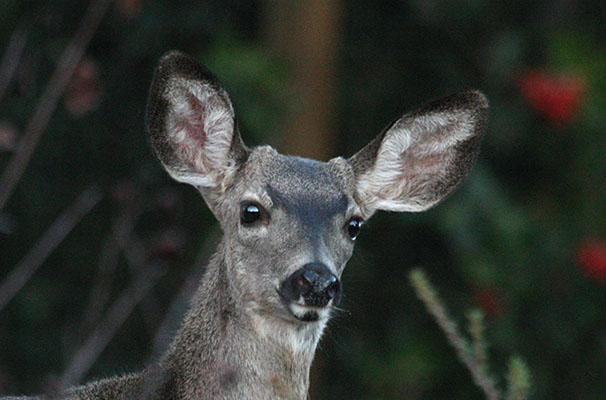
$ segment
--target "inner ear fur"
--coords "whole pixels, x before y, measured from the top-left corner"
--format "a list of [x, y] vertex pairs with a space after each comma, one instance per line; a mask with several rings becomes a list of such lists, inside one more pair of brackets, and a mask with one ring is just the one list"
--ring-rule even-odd
[[485, 128], [488, 105], [486, 97], [478, 91], [467, 91], [442, 98], [432, 102], [402, 117], [390, 125], [379, 135], [366, 146], [348, 160], [354, 171], [357, 183], [356, 194], [360, 203], [371, 213], [379, 209], [391, 211], [422, 211], [433, 206], [450, 194], [466, 177], [477, 156]]
[[[154, 75], [149, 95], [146, 113], [146, 129], [154, 152], [172, 177], [179, 181], [202, 187], [210, 187], [217, 186], [233, 166], [243, 163], [248, 155], [248, 150], [241, 139], [232, 105], [228, 95], [219, 81], [209, 70], [186, 55], [178, 51], [171, 51], [162, 57]], [[211, 114], [214, 121], [203, 120]]]

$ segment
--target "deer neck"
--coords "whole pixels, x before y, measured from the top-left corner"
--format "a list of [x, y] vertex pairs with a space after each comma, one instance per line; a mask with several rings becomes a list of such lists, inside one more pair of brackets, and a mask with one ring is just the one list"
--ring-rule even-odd
[[309, 382], [309, 372], [317, 343], [325, 324], [307, 324], [289, 323], [255, 313], [233, 292], [229, 277], [229, 267], [226, 252], [227, 247], [223, 241], [209, 265], [182, 326], [165, 361], [171, 379], [176, 387], [186, 387], [179, 382], [197, 382], [186, 397], [205, 399], [257, 398], [280, 399], [306, 399]]

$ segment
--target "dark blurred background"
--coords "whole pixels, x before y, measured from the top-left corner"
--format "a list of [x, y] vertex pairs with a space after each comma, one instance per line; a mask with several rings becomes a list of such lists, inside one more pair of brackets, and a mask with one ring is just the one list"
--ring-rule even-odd
[[494, 373], [503, 375], [509, 355], [520, 354], [533, 373], [533, 399], [602, 399], [606, 397], [606, 76], [606, 9], [604, 1], [459, 1], [412, 0], [392, 1], [235, 1], [91, 0], [30, 1], [4, 0], [0, 3], [0, 356], [0, 394], [44, 392], [71, 373], [78, 381], [140, 369], [162, 352], [177, 327], [191, 291], [220, 235], [215, 220], [193, 188], [172, 182], [149, 151], [143, 128], [146, 95], [158, 57], [170, 49], [182, 49], [216, 72], [232, 96], [246, 143], [253, 145], [269, 143], [283, 151], [324, 160], [337, 155], [351, 155], [400, 114], [431, 99], [468, 88], [484, 90], [492, 105], [484, 147], [468, 181], [442, 205], [423, 214], [377, 214], [359, 237], [356, 252], [344, 274], [345, 300], [322, 341], [312, 371], [311, 399], [479, 399], [483, 396], [415, 295], [406, 276], [412, 267], [423, 266], [458, 321], [473, 307], [485, 311]]

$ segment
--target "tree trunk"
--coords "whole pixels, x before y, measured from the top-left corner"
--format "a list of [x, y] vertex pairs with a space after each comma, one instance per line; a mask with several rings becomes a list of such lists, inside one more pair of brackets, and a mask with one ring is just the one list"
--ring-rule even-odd
[[335, 115], [336, 62], [338, 54], [340, 2], [335, 0], [270, 0], [265, 2], [265, 30], [266, 40], [274, 56], [283, 61], [289, 71], [291, 89], [289, 97], [293, 99], [288, 114], [285, 118], [283, 128], [285, 134], [282, 148], [284, 152], [322, 160], [326, 160], [334, 156], [336, 140]]

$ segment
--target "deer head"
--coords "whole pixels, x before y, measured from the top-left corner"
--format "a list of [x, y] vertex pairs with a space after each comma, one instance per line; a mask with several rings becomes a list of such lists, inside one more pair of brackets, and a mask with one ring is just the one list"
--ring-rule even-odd
[[[289, 336], [291, 341], [315, 345], [332, 308], [339, 302], [342, 290], [340, 279], [361, 228], [376, 210], [419, 212], [432, 207], [448, 196], [465, 178], [478, 152], [486, 117], [487, 101], [480, 92], [470, 91], [443, 98], [399, 118], [349, 160], [340, 157], [324, 162], [281, 154], [269, 146], [247, 148], [241, 139], [233, 107], [227, 93], [213, 74], [182, 53], [172, 52], [162, 58], [151, 89], [147, 118], [147, 127], [155, 153], [171, 176], [198, 189], [225, 231], [223, 249], [229, 294], [243, 312], [264, 327], [265, 334]], [[303, 330], [309, 333], [310, 341], [295, 339], [289, 332]]]

